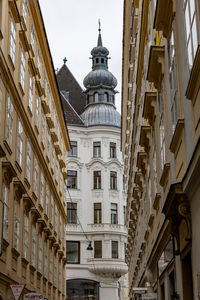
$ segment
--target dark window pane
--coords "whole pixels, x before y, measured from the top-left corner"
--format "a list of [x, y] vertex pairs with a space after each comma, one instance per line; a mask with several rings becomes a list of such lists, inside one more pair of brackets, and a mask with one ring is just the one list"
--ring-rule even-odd
[[111, 142], [110, 145], [110, 158], [116, 158], [116, 143]]
[[80, 242], [76, 241], [67, 241], [66, 244], [66, 251], [67, 263], [76, 263], [76, 264], [80, 263]]
[[102, 241], [94, 241], [94, 258], [102, 258]]
[[117, 189], [117, 172], [115, 172], [111, 171], [110, 174], [110, 189], [115, 190]]
[[101, 142], [94, 142], [93, 145], [93, 157], [101, 157]]
[[112, 258], [118, 258], [118, 241], [112, 241]]
[[94, 224], [101, 224], [102, 220], [102, 214], [101, 207], [101, 203], [94, 203]]
[[76, 189], [77, 187], [77, 171], [69, 170], [67, 172], [67, 188], [71, 188]]
[[68, 223], [71, 224], [77, 224], [77, 203], [73, 203], [69, 202], [67, 204], [67, 215]]
[[101, 189], [101, 171], [94, 171], [94, 189]]
[[68, 153], [68, 156], [71, 157], [77, 157], [77, 142], [75, 141], [71, 141], [70, 145], [71, 143], [71, 149]]

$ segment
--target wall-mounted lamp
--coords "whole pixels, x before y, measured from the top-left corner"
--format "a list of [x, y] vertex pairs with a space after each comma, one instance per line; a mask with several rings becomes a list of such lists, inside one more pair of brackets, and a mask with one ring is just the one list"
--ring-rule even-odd
[[87, 250], [93, 250], [93, 248], [91, 244], [91, 242], [89, 242], [89, 244], [87, 248]]

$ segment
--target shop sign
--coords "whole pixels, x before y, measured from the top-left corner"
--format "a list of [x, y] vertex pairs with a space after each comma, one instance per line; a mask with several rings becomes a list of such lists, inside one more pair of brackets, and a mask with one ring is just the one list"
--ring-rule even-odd
[[27, 293], [29, 294], [25, 294], [23, 298], [23, 300], [44, 300], [44, 296], [42, 294], [34, 293]]
[[22, 293], [25, 286], [25, 284], [17, 284], [13, 285], [10, 285], [12, 292], [15, 298], [15, 300], [18, 300], [20, 297]]
[[142, 294], [142, 300], [157, 300], [157, 294], [155, 293], [149, 293], [145, 294]]

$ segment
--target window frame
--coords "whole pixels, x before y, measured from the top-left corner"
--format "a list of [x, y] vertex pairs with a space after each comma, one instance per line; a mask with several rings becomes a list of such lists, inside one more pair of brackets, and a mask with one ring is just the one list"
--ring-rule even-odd
[[94, 211], [94, 224], [102, 224], [102, 203], [100, 202], [98, 203], [94, 203], [93, 209]]
[[114, 225], [118, 224], [118, 204], [116, 203], [111, 203], [111, 224], [115, 224]]
[[96, 141], [94, 142], [93, 143], [93, 158], [97, 158], [101, 157], [101, 142], [100, 141]]
[[71, 149], [68, 153], [68, 157], [77, 157], [77, 141], [72, 141], [70, 142], [71, 148]]
[[102, 183], [101, 176], [101, 170], [97, 170], [93, 171], [93, 189], [101, 189], [101, 181]]
[[78, 245], [77, 249], [75, 249], [76, 255], [76, 261], [67, 261], [67, 264], [80, 264], [80, 241], [73, 241], [69, 240], [69, 242], [67, 239], [66, 243], [66, 256], [68, 260], [68, 256], [67, 251], [68, 246], [67, 244], [71, 243], [72, 245], [72, 243]]
[[117, 190], [117, 172], [115, 171], [110, 171], [110, 189], [113, 190]]
[[[119, 257], [119, 245], [118, 241], [113, 241], [112, 239], [111, 244], [111, 257], [115, 259], [118, 259]], [[116, 247], [113, 245], [117, 245], [116, 249], [113, 249]], [[116, 256], [115, 254], [116, 251]]]
[[116, 143], [114, 142], [110, 142], [110, 158], [116, 158], [117, 157], [116, 154]]
[[67, 188], [73, 189], [77, 189], [77, 170], [67, 170]]
[[97, 240], [95, 241], [94, 242], [94, 256], [95, 260], [96, 258], [99, 259], [97, 258], [102, 258], [102, 240]]
[[75, 202], [67, 202], [67, 216], [68, 224], [77, 224], [77, 203]]

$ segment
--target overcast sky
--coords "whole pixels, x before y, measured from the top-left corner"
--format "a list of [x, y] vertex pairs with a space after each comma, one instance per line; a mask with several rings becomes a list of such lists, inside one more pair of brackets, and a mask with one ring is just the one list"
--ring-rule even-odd
[[103, 45], [107, 47], [110, 53], [109, 69], [118, 80], [118, 84], [116, 88], [119, 92], [116, 97], [116, 104], [118, 111], [120, 111], [121, 91], [121, 78], [122, 56], [122, 32], [123, 10], [123, 0], [39, 0], [42, 12], [47, 34], [55, 69], [60, 69], [63, 64], [63, 58], [67, 57], [67, 65], [83, 89], [83, 79], [88, 74], [91, 69], [91, 60], [89, 59], [91, 50], [97, 44], [98, 32], [98, 18], [101, 22], [102, 36]]

